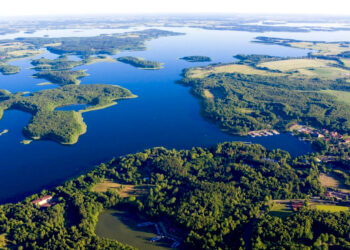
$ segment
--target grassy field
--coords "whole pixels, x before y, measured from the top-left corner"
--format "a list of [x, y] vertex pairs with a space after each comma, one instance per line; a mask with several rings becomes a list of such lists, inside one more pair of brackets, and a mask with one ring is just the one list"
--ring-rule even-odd
[[100, 214], [96, 228], [95, 232], [98, 236], [113, 239], [125, 244], [128, 244], [139, 249], [151, 250], [164, 249], [170, 249], [162, 245], [162, 243], [151, 243], [149, 240], [156, 236], [154, 226], [142, 227], [137, 227], [137, 223], [138, 224], [146, 221], [139, 218], [133, 213], [124, 211], [112, 210], [106, 210]]
[[37, 50], [15, 50], [17, 51], [12, 51], [8, 52], [8, 55], [15, 57], [29, 57], [38, 55], [42, 53], [41, 51]]
[[281, 218], [285, 218], [292, 214], [293, 212], [291, 208], [289, 207], [288, 207], [287, 203], [273, 203], [273, 206], [269, 213], [272, 216], [276, 216]]
[[350, 67], [350, 59], [340, 59], [344, 64], [345, 67]]
[[88, 65], [101, 62], [108, 62], [113, 63], [118, 61], [116, 59], [109, 56], [101, 57], [93, 56], [95, 57], [89, 57], [84, 64], [87, 65]]
[[349, 207], [344, 206], [328, 205], [315, 205], [315, 209], [322, 211], [331, 212], [347, 212], [349, 211]]
[[6, 234], [4, 233], [2, 234], [0, 234], [0, 249], [5, 248], [7, 243], [6, 236]]
[[204, 96], [209, 99], [213, 99], [214, 97], [214, 95], [209, 91], [211, 90], [205, 89], [204, 92]]
[[334, 62], [330, 60], [312, 59], [290, 59], [286, 60], [282, 60], [267, 62], [261, 63], [256, 66], [261, 67], [266, 67], [272, 70], [279, 70], [283, 72], [303, 68], [311, 68], [328, 67], [329, 64], [334, 63]]
[[324, 93], [332, 95], [336, 97], [338, 101], [343, 102], [349, 104], [350, 104], [350, 92], [345, 91], [329, 90], [323, 90], [319, 92]]
[[104, 180], [104, 181], [95, 185], [92, 189], [92, 191], [97, 192], [105, 192], [109, 189], [111, 189], [116, 190], [121, 197], [127, 197], [132, 196], [137, 197], [142, 196], [148, 193], [149, 189], [149, 186], [142, 185], [128, 185], [112, 182], [114, 181], [108, 180]]
[[305, 72], [307, 70], [308, 71], [308, 75], [312, 77], [317, 77], [329, 79], [348, 78], [350, 77], [350, 71], [341, 68], [333, 67], [323, 67], [325, 68], [320, 67], [322, 68], [306, 69], [305, 68]]
[[256, 66], [261, 67], [266, 67], [272, 70], [278, 70], [282, 72], [288, 73], [292, 73], [292, 76], [298, 76], [317, 77], [329, 79], [346, 78], [350, 77], [350, 71], [342, 68], [332, 66], [332, 64], [335, 64], [335, 61], [330, 60], [314, 59], [290, 59], [286, 60], [281, 60], [261, 63]]
[[319, 55], [336, 55], [345, 51], [346, 51], [350, 50], [350, 48], [344, 47], [341, 46], [341, 43], [322, 43], [304, 42], [290, 42], [289, 44], [293, 47], [297, 48], [310, 49], [318, 51], [312, 54]]
[[322, 173], [319, 176], [319, 180], [321, 184], [323, 187], [338, 188], [339, 186], [339, 181], [337, 180], [333, 177], [329, 175]]
[[[350, 189], [348, 189], [346, 185], [344, 185], [343, 181], [336, 176], [334, 175], [329, 175], [322, 173], [321, 173], [319, 177], [319, 180], [321, 184], [323, 187], [337, 189], [342, 192], [346, 193], [350, 193]], [[336, 169], [335, 171], [337, 171]]]
[[188, 76], [192, 78], [203, 78], [211, 74], [226, 73], [234, 73], [251, 74], [267, 76], [279, 76], [283, 75], [280, 73], [276, 73], [270, 72], [263, 70], [256, 69], [250, 66], [246, 65], [233, 64], [229, 64], [227, 65], [213, 66], [198, 68], [194, 68], [188, 71]]

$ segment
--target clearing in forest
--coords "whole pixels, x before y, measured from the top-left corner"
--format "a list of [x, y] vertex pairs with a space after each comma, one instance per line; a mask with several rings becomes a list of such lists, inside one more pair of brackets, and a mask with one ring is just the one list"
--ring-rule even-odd
[[150, 186], [146, 185], [136, 185], [122, 184], [114, 182], [111, 180], [105, 180], [95, 185], [92, 189], [92, 191], [97, 192], [103, 193], [110, 189], [112, 190], [116, 190], [120, 196], [124, 198], [125, 197], [133, 196], [137, 197], [142, 196], [148, 193]]
[[328, 65], [333, 63], [334, 65], [334, 61], [329, 60], [315, 59], [289, 59], [285, 60], [281, 60], [268, 62], [261, 63], [256, 66], [261, 67], [266, 67], [272, 70], [288, 71], [303, 68], [311, 68], [328, 67]]
[[330, 90], [322, 90], [319, 92], [329, 94], [334, 96], [336, 97], [338, 101], [343, 102], [349, 104], [350, 104], [350, 92], [346, 91]]
[[226, 64], [228, 65], [210, 66], [206, 67], [194, 68], [188, 71], [188, 76], [192, 78], [203, 78], [211, 74], [228, 73], [236, 73], [256, 75], [271, 76], [280, 76], [284, 74], [271, 72], [264, 70], [256, 69], [253, 67], [247, 65], [233, 64]]

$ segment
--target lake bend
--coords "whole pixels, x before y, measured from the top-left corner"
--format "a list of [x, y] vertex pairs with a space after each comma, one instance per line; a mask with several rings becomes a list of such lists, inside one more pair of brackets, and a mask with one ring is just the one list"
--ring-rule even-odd
[[[64, 181], [87, 171], [100, 163], [121, 155], [137, 152], [147, 148], [161, 146], [169, 148], [186, 149], [198, 146], [211, 146], [223, 141], [242, 141], [260, 144], [269, 149], [280, 148], [287, 151], [295, 157], [312, 151], [311, 145], [299, 140], [288, 133], [264, 137], [235, 137], [222, 132], [216, 125], [201, 117], [199, 101], [190, 93], [188, 88], [175, 83], [181, 76], [182, 70], [189, 67], [207, 65], [213, 63], [226, 63], [235, 61], [233, 54], [264, 54], [276, 56], [302, 56], [308, 54], [307, 50], [271, 45], [252, 43], [252, 39], [262, 33], [208, 30], [189, 28], [176, 28], [160, 27], [160, 29], [182, 32], [186, 35], [165, 37], [146, 42], [147, 50], [122, 52], [112, 57], [130, 56], [142, 57], [148, 60], [164, 63], [164, 68], [157, 70], [144, 70], [119, 62], [100, 62], [73, 68], [86, 70], [89, 75], [81, 79], [81, 84], [99, 83], [117, 85], [129, 90], [139, 98], [118, 101], [118, 104], [104, 109], [83, 113], [84, 121], [87, 125], [87, 132], [81, 136], [76, 144], [67, 147], [51, 141], [39, 140], [26, 145], [20, 142], [26, 139], [22, 134], [22, 130], [30, 119], [31, 115], [17, 110], [6, 110], [0, 122], [0, 132], [8, 128], [9, 132], [0, 136], [0, 203], [19, 200], [29, 194], [58, 185]], [[58, 87], [53, 84], [39, 84], [47, 81], [30, 77], [37, 71], [31, 69], [30, 58], [11, 62], [12, 65], [21, 66], [21, 71], [14, 75], [0, 75], [0, 89], [6, 89], [12, 92], [31, 92]], [[350, 40], [350, 32], [336, 32], [321, 32], [299, 33], [263, 33], [267, 36], [314, 40], [344, 38], [340, 40]], [[127, 28], [122, 30], [90, 30], [84, 33], [75, 32], [71, 30], [50, 31], [31, 34], [31, 36], [43, 36], [50, 32], [50, 36], [68, 36], [97, 35], [103, 33], [126, 32]], [[212, 62], [203, 62], [195, 63], [178, 59], [190, 55], [200, 55], [212, 57]], [[45, 51], [40, 57], [55, 58], [59, 56]], [[56, 110], [80, 110], [81, 106], [59, 108]], [[16, 37], [15, 33], [10, 36]]]

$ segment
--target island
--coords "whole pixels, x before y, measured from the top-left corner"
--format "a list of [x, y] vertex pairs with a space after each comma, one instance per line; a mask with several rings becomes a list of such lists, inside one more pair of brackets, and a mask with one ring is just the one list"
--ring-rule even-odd
[[[328, 199], [319, 179], [323, 180], [325, 176], [320, 176], [315, 157], [309, 156], [293, 158], [286, 152], [279, 150], [269, 151], [259, 145], [249, 145], [239, 142], [221, 144], [208, 148], [193, 148], [189, 150], [171, 150], [161, 147], [154, 148], [116, 158], [102, 164], [85, 174], [67, 181], [59, 186], [30, 196], [20, 202], [4, 204], [0, 207], [1, 220], [0, 235], [4, 246], [10, 248], [33, 248], [37, 246], [48, 249], [66, 248], [121, 249], [130, 249], [134, 237], [143, 237], [135, 232], [147, 230], [155, 235], [149, 244], [155, 244], [158, 240], [163, 246], [170, 247], [179, 246], [185, 249], [237, 249], [288, 248], [292, 246], [299, 248], [311, 248], [320, 242], [324, 245], [339, 248], [349, 243], [350, 229], [348, 225], [350, 218], [349, 208], [339, 202], [335, 203]], [[129, 227], [127, 239], [113, 231]]]
[[40, 48], [44, 47], [51, 52], [56, 54], [65, 55], [71, 54], [72, 55], [77, 55], [85, 57], [98, 54], [115, 54], [120, 51], [133, 50], [145, 50], [145, 42], [149, 40], [161, 37], [183, 35], [183, 33], [169, 31], [156, 29], [145, 29], [147, 30], [119, 33], [108, 35], [103, 35], [88, 37], [63, 37], [59, 38], [39, 37], [27, 37], [17, 38], [13, 40], [1, 40], [0, 43], [16, 42], [29, 45], [35, 48]]
[[37, 78], [45, 79], [55, 84], [61, 85], [61, 86], [69, 84], [79, 84], [80, 80], [79, 79], [89, 75], [83, 70], [70, 70], [78, 66], [91, 64], [104, 61], [109, 62], [116, 62], [115, 59], [104, 55], [92, 56], [85, 57], [80, 60], [69, 60], [67, 55], [62, 55], [56, 59], [48, 59], [43, 57], [41, 58], [32, 60], [31, 63], [34, 67], [32, 68], [39, 72], [32, 75]]
[[72, 84], [78, 85], [80, 83], [79, 79], [89, 75], [83, 70], [75, 70], [71, 71], [67, 70], [63, 70], [61, 71], [45, 71], [39, 72], [34, 74], [33, 77], [47, 80], [55, 84], [57, 84], [62, 86]]
[[[31, 113], [32, 117], [28, 125], [23, 130], [24, 135], [31, 140], [46, 139], [55, 141], [62, 144], [73, 144], [77, 142], [80, 135], [86, 133], [86, 125], [83, 121], [82, 113], [104, 108], [116, 104], [115, 100], [127, 99], [137, 97], [128, 90], [118, 86], [101, 84], [92, 84], [88, 85], [68, 85], [61, 87], [32, 93], [28, 96], [24, 96], [20, 93], [13, 94], [3, 91], [0, 96], [0, 111], [1, 117], [4, 110], [11, 109], [17, 109], [22, 111]], [[55, 108], [76, 104], [88, 104], [89, 106], [80, 111], [56, 111]]]
[[18, 66], [14, 66], [9, 64], [5, 64], [4, 63], [0, 64], [0, 71], [3, 75], [7, 75], [16, 74], [20, 71], [20, 67]]
[[179, 59], [184, 60], [190, 62], [209, 62], [213, 60], [209, 57], [205, 56], [186, 56]]
[[69, 70], [77, 66], [83, 65], [83, 61], [79, 60], [76, 61], [72, 60], [68, 60], [68, 56], [61, 56], [56, 59], [49, 59], [42, 57], [41, 58], [32, 60], [31, 63], [34, 67], [32, 68], [38, 71], [48, 71], [48, 70], [52, 71], [65, 70]]
[[105, 55], [89, 56], [82, 58], [84, 59], [78, 60], [69, 60], [67, 55], [62, 55], [55, 59], [49, 59], [42, 57], [38, 59], [33, 59], [30, 63], [34, 66], [33, 69], [37, 71], [51, 71], [70, 70], [78, 66], [91, 64], [104, 61], [109, 62], [115, 62], [117, 61], [113, 58], [109, 57]]
[[[183, 35], [183, 33], [154, 29], [146, 29], [146, 30], [113, 34], [111, 35], [102, 35], [91, 37], [63, 37], [59, 38], [39, 37], [24, 37], [13, 39], [0, 40], [0, 73], [6, 75], [19, 73], [20, 67], [7, 64], [11, 61], [36, 56], [45, 52], [44, 48], [51, 52], [63, 56], [53, 60], [44, 58], [36, 59], [32, 61], [35, 70], [40, 71], [47, 71], [68, 70], [80, 65], [103, 61], [116, 61], [105, 55], [113, 55], [121, 51], [134, 50], [144, 50], [146, 41], [161, 37]], [[81, 56], [82, 60], [75, 61], [67, 59], [66, 55], [76, 55]], [[150, 68], [155, 69], [158, 67], [150, 65]]]
[[262, 38], [258, 37], [255, 42], [274, 44], [312, 49], [318, 52], [311, 52], [305, 57], [278, 57], [263, 55], [237, 55], [238, 62], [226, 64], [215, 64], [207, 66], [187, 69], [183, 72], [184, 78], [177, 83], [191, 87], [191, 92], [201, 99], [202, 113], [205, 117], [219, 125], [222, 130], [235, 135], [246, 135], [251, 132], [272, 129], [287, 131], [290, 125], [297, 122], [322, 129], [327, 129], [341, 133], [350, 133], [350, 103], [349, 98], [350, 90], [350, 70], [347, 66], [346, 54], [350, 52], [350, 48], [345, 42], [309, 42], [284, 39]]
[[143, 58], [128, 56], [124, 56], [122, 57], [117, 58], [117, 60], [124, 63], [129, 64], [140, 69], [145, 69], [154, 70], [161, 69], [163, 64], [158, 62], [146, 60]]

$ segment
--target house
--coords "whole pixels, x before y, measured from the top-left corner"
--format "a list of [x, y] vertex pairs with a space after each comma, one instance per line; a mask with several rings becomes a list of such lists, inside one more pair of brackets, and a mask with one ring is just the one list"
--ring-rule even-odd
[[337, 138], [338, 137], [338, 133], [336, 132], [331, 132], [331, 136], [334, 138]]
[[48, 195], [44, 196], [38, 199], [32, 201], [32, 204], [40, 207], [50, 207], [52, 204], [49, 202], [52, 200], [52, 196], [51, 195]]
[[295, 212], [296, 211], [303, 207], [304, 206], [304, 202], [292, 202], [292, 208]]
[[324, 138], [324, 135], [319, 133], [317, 133], [317, 137], [320, 138]]
[[344, 142], [344, 144], [350, 144], [350, 139], [345, 139]]

